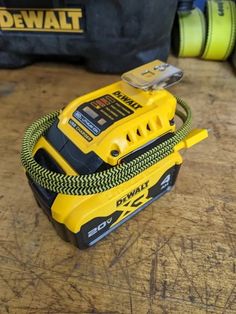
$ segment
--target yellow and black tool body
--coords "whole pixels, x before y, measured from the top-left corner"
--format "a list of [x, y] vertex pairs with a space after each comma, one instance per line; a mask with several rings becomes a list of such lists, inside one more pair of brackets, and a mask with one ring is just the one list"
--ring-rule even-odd
[[[71, 242], [80, 248], [85, 248], [91, 246], [152, 202], [170, 190], [175, 183], [182, 160], [179, 150], [191, 146], [207, 137], [207, 130], [195, 130], [188, 134], [184, 128], [176, 132], [175, 117], [177, 102], [181, 105], [181, 100], [177, 99], [166, 90], [156, 88], [169, 86], [182, 77], [182, 72], [178, 69], [163, 63], [156, 61], [124, 74], [121, 81], [78, 98], [73, 101], [58, 114], [43, 121], [45, 127], [41, 133], [34, 136], [33, 130], [37, 130], [41, 127], [39, 121], [27, 131], [23, 144], [22, 155], [22, 161], [27, 173], [31, 187], [38, 203], [44, 210], [63, 239]], [[189, 129], [190, 119], [187, 107], [183, 106], [186, 112], [178, 112]], [[32, 161], [29, 154], [32, 147]]]

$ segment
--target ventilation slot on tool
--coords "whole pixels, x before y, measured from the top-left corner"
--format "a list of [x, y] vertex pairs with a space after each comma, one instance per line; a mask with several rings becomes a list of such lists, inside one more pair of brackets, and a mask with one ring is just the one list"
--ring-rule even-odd
[[150, 121], [149, 121], [144, 124], [134, 129], [129, 130], [129, 131], [126, 135], [126, 139], [128, 143], [129, 144], [133, 143], [145, 138], [147, 135], [148, 137], [151, 131], [152, 133], [153, 129], [153, 125], [151, 125]]
[[137, 129], [136, 134], [141, 137], [142, 136], [139, 129]]
[[127, 141], [130, 142], [131, 142], [131, 140], [128, 134], [126, 136]]
[[151, 130], [149, 123], [147, 123], [146, 128], [148, 131], [152, 131]]

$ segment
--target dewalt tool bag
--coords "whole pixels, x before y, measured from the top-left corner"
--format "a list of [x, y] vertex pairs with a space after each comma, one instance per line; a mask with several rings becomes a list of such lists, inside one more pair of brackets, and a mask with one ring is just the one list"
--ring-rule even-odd
[[170, 41], [170, 35], [177, 4], [177, 0], [96, 0], [24, 0], [20, 1], [14, 0], [0, 0], [0, 68], [18, 68], [36, 61], [47, 60], [65, 60], [75, 62], [84, 62], [91, 70], [102, 72], [122, 72], [157, 58], [164, 60], [168, 57]]

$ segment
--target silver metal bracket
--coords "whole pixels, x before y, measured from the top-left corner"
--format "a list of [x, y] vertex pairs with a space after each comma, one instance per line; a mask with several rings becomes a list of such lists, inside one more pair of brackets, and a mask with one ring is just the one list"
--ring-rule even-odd
[[151, 62], [125, 73], [121, 76], [122, 80], [134, 87], [139, 89], [146, 90], [153, 90], [166, 88], [171, 86], [177, 83], [182, 79], [183, 75], [183, 71], [167, 63], [165, 63], [159, 60], [154, 60], [156, 61]]

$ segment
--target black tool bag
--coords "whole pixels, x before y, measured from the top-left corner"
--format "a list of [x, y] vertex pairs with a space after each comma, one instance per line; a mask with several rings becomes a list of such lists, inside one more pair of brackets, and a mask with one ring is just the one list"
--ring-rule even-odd
[[157, 58], [165, 61], [169, 53], [170, 39], [170, 34], [178, 0], [66, 0], [0, 0], [0, 68], [14, 68], [23, 66], [39, 60], [63, 60], [86, 63], [90, 69], [100, 72], [122, 72]]

